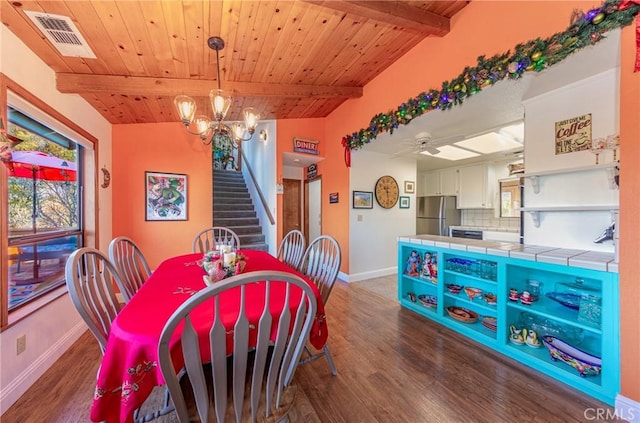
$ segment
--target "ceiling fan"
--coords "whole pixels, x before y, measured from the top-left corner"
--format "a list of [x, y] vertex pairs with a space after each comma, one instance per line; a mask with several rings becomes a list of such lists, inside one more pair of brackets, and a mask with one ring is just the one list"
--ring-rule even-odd
[[401, 150], [393, 154], [394, 157], [409, 154], [426, 152], [431, 155], [436, 155], [440, 153], [438, 146], [442, 145], [462, 139], [464, 137], [457, 136], [438, 139], [434, 139], [430, 133], [426, 132], [420, 132], [415, 135], [413, 140], [403, 142], [403, 144], [412, 146]]

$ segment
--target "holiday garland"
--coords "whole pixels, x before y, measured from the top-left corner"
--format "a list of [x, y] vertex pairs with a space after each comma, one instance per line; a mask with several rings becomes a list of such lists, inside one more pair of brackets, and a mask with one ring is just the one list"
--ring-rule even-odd
[[[409, 124], [411, 120], [431, 110], [446, 110], [463, 103], [466, 98], [473, 95], [503, 79], [518, 79], [526, 72], [534, 71], [539, 72], [563, 60], [571, 54], [585, 47], [595, 44], [604, 38], [606, 32], [629, 25], [640, 11], [640, 0], [625, 1], [617, 0], [607, 0], [598, 8], [592, 9], [585, 13], [576, 10], [572, 13], [570, 26], [563, 32], [557, 33], [545, 39], [538, 38], [515, 46], [514, 50], [488, 58], [484, 56], [478, 57], [478, 66], [465, 68], [460, 75], [450, 81], [444, 81], [440, 90], [433, 89], [423, 92], [401, 104], [396, 110], [375, 115], [371, 120], [369, 126], [342, 138], [342, 144], [345, 150], [345, 163], [350, 167], [350, 150], [359, 149], [376, 138], [378, 134], [389, 131], [392, 135], [395, 128]], [[636, 30], [637, 41], [640, 47], [640, 26]], [[636, 57], [636, 70], [640, 69], [640, 58]]]

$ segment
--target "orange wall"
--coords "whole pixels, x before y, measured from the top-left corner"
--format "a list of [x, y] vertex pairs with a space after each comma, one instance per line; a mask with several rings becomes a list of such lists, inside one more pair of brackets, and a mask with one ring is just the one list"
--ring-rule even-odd
[[[151, 267], [155, 268], [165, 258], [176, 255], [190, 253], [193, 238], [198, 231], [212, 225], [212, 188], [210, 147], [203, 146], [198, 137], [188, 135], [180, 123], [165, 123], [161, 124], [136, 124], [114, 125], [113, 130], [112, 192], [113, 198], [113, 237], [124, 235], [133, 239], [143, 251]], [[188, 221], [145, 222], [145, 171], [187, 174], [188, 208]]]
[[[325, 157], [327, 145], [324, 129], [324, 119], [317, 118], [313, 119], [283, 119], [277, 121], [277, 149], [276, 153], [277, 179], [277, 183], [282, 183], [282, 153], [287, 152], [293, 152], [293, 138], [296, 137], [310, 139], [319, 141], [319, 156]], [[283, 208], [282, 195], [277, 195], [277, 214], [276, 218], [277, 232], [277, 245], [279, 246], [284, 235], [282, 232], [283, 224], [282, 220]], [[318, 163], [318, 175], [322, 175], [326, 170], [322, 161]]]
[[[322, 177], [321, 207], [322, 211], [322, 233], [333, 236], [341, 247], [342, 253], [341, 271], [348, 273], [349, 265], [348, 245], [349, 241], [348, 234], [349, 186], [348, 176], [342, 158], [342, 148], [337, 149], [334, 140], [328, 140], [325, 119], [290, 119], [278, 121], [278, 167], [280, 171], [278, 177], [280, 183], [282, 166], [281, 159], [282, 152], [293, 152], [292, 138], [295, 136], [320, 140], [319, 155], [326, 158], [318, 163], [318, 175]], [[329, 194], [333, 192], [338, 192], [340, 199], [339, 203], [329, 204]], [[278, 211], [280, 216], [282, 210], [282, 199], [279, 195], [278, 202]], [[281, 228], [281, 215], [279, 218], [279, 228]], [[279, 234], [279, 241], [283, 235]]]
[[640, 73], [633, 72], [636, 51], [635, 28], [632, 24], [622, 31], [621, 76], [620, 104], [621, 114], [620, 128], [621, 142], [620, 196], [620, 227], [616, 228], [620, 235], [620, 283], [621, 333], [622, 395], [640, 402], [640, 330], [638, 324], [637, 311], [640, 300], [640, 285], [638, 281], [638, 272], [640, 237], [640, 154]]

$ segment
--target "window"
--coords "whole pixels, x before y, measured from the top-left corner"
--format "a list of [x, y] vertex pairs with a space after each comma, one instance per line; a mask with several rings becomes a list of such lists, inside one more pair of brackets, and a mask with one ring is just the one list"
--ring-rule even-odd
[[68, 255], [82, 244], [81, 218], [79, 204], [81, 169], [78, 162], [80, 146], [54, 129], [46, 126], [9, 104], [7, 113], [8, 119], [7, 133], [23, 141], [14, 145], [11, 160], [6, 163], [8, 188], [8, 312], [64, 284], [64, 266]]
[[520, 187], [521, 183], [519, 179], [503, 181], [500, 182], [501, 208], [500, 209], [500, 217], [519, 217], [520, 213], [519, 209], [521, 206], [521, 196]]
[[97, 140], [85, 131], [35, 96], [15, 84], [0, 74], [0, 81], [4, 91], [1, 116], [7, 133], [13, 140], [10, 153], [5, 152], [0, 163], [0, 243], [1, 267], [1, 323], [3, 328], [40, 308], [58, 296], [66, 293], [64, 271], [67, 257], [76, 249], [86, 244], [86, 230], [94, 234], [89, 237], [92, 246], [95, 241], [95, 222], [91, 219], [86, 227], [85, 213], [95, 216], [95, 201], [86, 201], [85, 196], [95, 194], [95, 188], [86, 189], [84, 181], [96, 182], [85, 174], [86, 160], [90, 160], [89, 169], [95, 169], [95, 151]]

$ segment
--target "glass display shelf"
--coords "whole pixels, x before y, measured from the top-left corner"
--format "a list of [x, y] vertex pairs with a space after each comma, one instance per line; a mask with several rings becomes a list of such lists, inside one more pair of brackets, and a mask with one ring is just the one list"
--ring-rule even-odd
[[534, 302], [530, 305], [526, 305], [519, 302], [511, 301], [507, 304], [507, 307], [534, 314], [557, 321], [561, 323], [576, 327], [598, 335], [602, 334], [602, 329], [578, 321], [578, 310], [573, 310], [545, 297], [541, 297], [538, 301]]
[[465, 258], [458, 256], [445, 255], [444, 266], [445, 273], [452, 275], [458, 275], [475, 280], [496, 283], [497, 279], [497, 262], [488, 260]]

